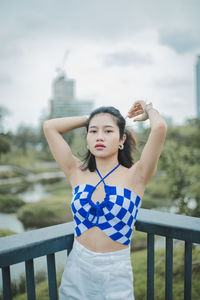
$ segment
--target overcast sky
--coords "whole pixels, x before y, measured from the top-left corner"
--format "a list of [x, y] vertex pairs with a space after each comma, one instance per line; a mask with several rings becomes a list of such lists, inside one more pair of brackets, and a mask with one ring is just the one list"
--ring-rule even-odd
[[62, 62], [66, 49], [70, 51], [65, 66], [67, 76], [76, 80], [76, 96], [80, 99], [94, 99], [95, 106], [104, 105], [114, 105], [125, 115], [133, 102], [138, 99], [152, 101], [154, 106], [164, 115], [172, 117], [174, 122], [179, 124], [188, 118], [196, 117], [195, 68], [197, 57], [200, 53], [200, 0], [138, 0], [60, 0], [4, 1], [0, 0], [0, 105], [6, 106], [11, 112], [10, 116], [6, 118], [6, 128], [14, 129], [21, 123], [36, 126], [43, 114], [47, 113], [49, 100], [51, 96], [52, 82], [56, 75], [56, 67]]

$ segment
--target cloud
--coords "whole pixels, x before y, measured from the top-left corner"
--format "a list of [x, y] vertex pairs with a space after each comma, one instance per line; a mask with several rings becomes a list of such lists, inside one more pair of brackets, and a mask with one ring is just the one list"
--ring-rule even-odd
[[199, 31], [195, 29], [191, 30], [187, 29], [188, 30], [179, 29], [178, 30], [174, 30], [168, 31], [168, 30], [160, 32], [159, 40], [161, 44], [166, 45], [172, 48], [178, 53], [180, 54], [189, 52], [193, 50], [200, 50], [200, 29]]
[[[50, 94], [51, 82], [55, 74], [53, 73], [55, 65], [63, 55], [65, 50], [70, 48], [72, 51], [66, 65], [68, 75], [77, 81], [77, 94], [81, 99], [83, 95], [94, 94], [98, 103], [106, 103], [109, 98], [125, 110], [130, 103], [121, 103], [121, 99], [132, 99], [132, 95], [136, 97], [145, 97], [154, 99], [163, 108], [165, 103], [173, 106], [171, 101], [178, 99], [185, 103], [185, 110], [183, 115], [188, 115], [189, 108], [188, 99], [192, 99], [194, 86], [189, 80], [194, 77], [194, 54], [193, 50], [197, 51], [199, 46], [198, 38], [200, 35], [198, 31], [200, 23], [199, 12], [200, 0], [170, 0], [166, 1], [150, 0], [66, 0], [39, 0], [31, 1], [21, 0], [20, 2], [7, 0], [1, 2], [0, 19], [0, 70], [1, 98], [14, 112], [11, 123], [27, 120], [36, 123], [39, 112], [46, 104]], [[169, 111], [173, 116], [173, 110]], [[177, 98], [172, 100], [172, 96]]]
[[10, 75], [11, 74], [1, 72], [0, 75], [0, 85], [4, 85], [2, 86], [6, 85], [9, 85], [13, 83], [13, 81]]
[[164, 78], [159, 78], [154, 81], [155, 86], [162, 88], [178, 89], [182, 87], [184, 87], [191, 86], [193, 81], [191, 78], [175, 77], [162, 77]]
[[169, 0], [166, 2], [155, 0], [142, 0], [138, 1], [128, 0], [87, 0], [83, 1], [79, 0], [57, 0], [29, 1], [21, 0], [19, 6], [18, 2], [7, 0], [1, 5], [0, 18], [0, 35], [4, 33], [8, 34], [17, 32], [18, 36], [28, 37], [36, 35], [49, 35], [66, 36], [84, 38], [93, 38], [97, 40], [104, 39], [110, 39], [117, 40], [126, 38], [148, 29], [162, 28], [164, 32], [163, 41], [165, 43], [165, 34], [170, 25], [171, 29], [169, 33], [174, 32], [174, 28], [181, 29], [184, 23], [184, 29], [191, 28], [193, 24], [197, 29], [199, 25], [199, 19], [198, 8], [200, 8], [200, 2], [196, 0], [176, 0], [176, 6], [173, 0]]
[[19, 44], [18, 44], [16, 40], [16, 36], [9, 36], [5, 37], [0, 37], [0, 45], [1, 43], [0, 52], [0, 58], [2, 61], [8, 59], [12, 58], [10, 57], [15, 57], [15, 58], [22, 55], [22, 51]]
[[122, 51], [114, 52], [107, 54], [104, 57], [104, 65], [108, 67], [113, 66], [118, 66], [123, 67], [134, 66], [149, 65], [153, 64], [153, 59], [151, 55], [152, 54], [144, 53], [140, 53], [136, 51], [127, 49]]

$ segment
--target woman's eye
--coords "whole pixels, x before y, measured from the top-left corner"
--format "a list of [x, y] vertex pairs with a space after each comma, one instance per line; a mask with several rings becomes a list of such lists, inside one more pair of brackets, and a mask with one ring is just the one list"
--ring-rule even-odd
[[90, 130], [92, 131], [88, 131], [91, 133], [96, 133], [96, 130]]
[[113, 132], [111, 130], [107, 130], [104, 132], [108, 133]]

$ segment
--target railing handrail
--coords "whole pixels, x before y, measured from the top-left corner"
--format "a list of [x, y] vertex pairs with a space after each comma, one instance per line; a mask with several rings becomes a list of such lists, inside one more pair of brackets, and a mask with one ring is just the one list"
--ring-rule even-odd
[[[10, 270], [10, 265], [25, 261], [27, 295], [29, 299], [36, 300], [34, 272], [34, 258], [42, 256], [46, 256], [47, 260], [47, 264], [49, 288], [49, 294], [50, 300], [57, 300], [57, 285], [56, 272], [55, 253], [67, 249], [67, 255], [71, 251], [74, 237], [74, 224], [72, 222], [62, 224], [34, 230], [11, 236], [0, 238], [0, 267], [2, 268], [3, 290], [3, 296], [5, 300], [12, 300], [12, 292]], [[172, 295], [173, 261], [173, 238], [185, 241], [184, 272], [184, 299], [191, 300], [192, 280], [192, 243], [196, 243], [200, 244], [200, 218], [191, 217], [169, 213], [155, 211], [144, 209], [140, 209], [136, 223], [136, 229], [147, 233], [147, 300], [154, 300], [154, 270], [155, 266], [154, 259], [154, 235], [166, 236], [165, 283], [165, 299], [172, 299]]]
[[196, 243], [200, 244], [200, 218], [182, 215], [172, 213], [156, 211], [147, 209], [140, 209], [137, 219], [136, 224], [136, 230], [143, 231], [143, 232], [152, 233], [156, 235], [167, 236], [167, 237], [187, 241], [192, 243]]
[[[70, 249], [73, 242], [73, 222], [66, 223], [33, 230], [10, 236], [0, 238], [0, 267], [4, 267], [10, 265], [26, 260], [53, 253], [66, 249]], [[136, 230], [182, 240], [200, 244], [200, 218], [198, 218], [181, 215], [144, 209], [140, 209], [136, 223]], [[39, 256], [37, 251], [34, 250], [39, 249]], [[48, 243], [48, 249], [46, 246]]]
[[[5, 237], [0, 238], [0, 267], [3, 267], [14, 264], [41, 256], [46, 255], [67, 249], [71, 249], [73, 242], [73, 222], [66, 223], [33, 230]], [[38, 253], [37, 249], [39, 249], [40, 256]]]

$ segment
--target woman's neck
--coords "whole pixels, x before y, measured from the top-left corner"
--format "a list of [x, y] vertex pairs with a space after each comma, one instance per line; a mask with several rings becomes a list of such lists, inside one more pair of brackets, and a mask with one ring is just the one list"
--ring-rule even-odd
[[104, 176], [116, 166], [119, 164], [117, 163], [119, 163], [117, 158], [115, 157], [111, 158], [107, 158], [109, 159], [103, 158], [95, 158], [96, 162], [96, 167], [102, 176]]

